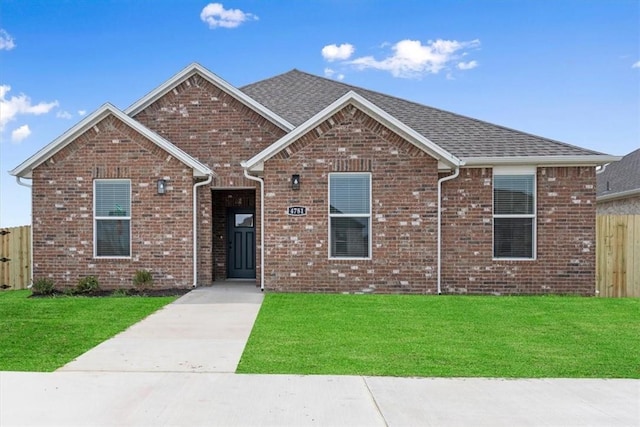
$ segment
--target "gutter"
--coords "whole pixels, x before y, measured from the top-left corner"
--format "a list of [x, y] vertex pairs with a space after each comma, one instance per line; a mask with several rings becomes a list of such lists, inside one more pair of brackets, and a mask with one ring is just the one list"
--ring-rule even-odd
[[261, 247], [260, 252], [261, 257], [260, 276], [260, 288], [263, 293], [264, 291], [264, 276], [265, 272], [264, 265], [264, 201], [264, 181], [263, 179], [249, 174], [248, 169], [246, 162], [241, 162], [241, 166], [243, 167], [244, 171], [244, 175], [247, 179], [261, 183], [260, 184], [260, 219], [261, 225], [260, 242]]
[[597, 168], [596, 173], [596, 175], [598, 175], [602, 173], [606, 170], [607, 166], [611, 163], [604, 163], [599, 170]]
[[197, 251], [197, 188], [212, 183], [213, 174], [208, 174], [208, 178], [204, 181], [200, 182], [194, 184], [193, 189], [193, 282], [192, 287], [195, 288], [197, 287], [197, 264], [198, 260]]
[[640, 195], [640, 188], [623, 191], [596, 196], [596, 202], [603, 202], [615, 200], [623, 198], [630, 197], [637, 195]]
[[456, 178], [459, 176], [460, 168], [458, 165], [455, 170], [454, 174], [444, 177], [438, 180], [438, 194], [437, 196], [438, 200], [437, 223], [437, 290], [437, 294], [441, 295], [442, 292], [441, 287], [442, 243], [442, 216], [441, 212], [442, 206], [442, 183]]

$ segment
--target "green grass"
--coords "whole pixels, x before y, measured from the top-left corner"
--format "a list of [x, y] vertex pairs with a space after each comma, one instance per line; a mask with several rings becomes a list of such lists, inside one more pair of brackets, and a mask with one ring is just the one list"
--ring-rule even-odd
[[514, 297], [277, 294], [267, 294], [265, 298], [237, 371], [243, 373], [322, 374], [442, 377], [569, 378], [640, 378], [640, 299], [615, 299], [572, 297]]
[[62, 366], [96, 345], [122, 331], [175, 299], [175, 297], [107, 297], [94, 298], [80, 297], [28, 298], [30, 291], [2, 291], [0, 295], [0, 371], [52, 371]]

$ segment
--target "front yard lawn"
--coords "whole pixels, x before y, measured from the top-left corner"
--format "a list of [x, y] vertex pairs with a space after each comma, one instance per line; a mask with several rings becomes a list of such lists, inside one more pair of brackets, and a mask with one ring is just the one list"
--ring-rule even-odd
[[30, 291], [2, 291], [0, 295], [0, 371], [53, 371], [100, 343], [122, 331], [170, 302], [174, 301], [177, 297], [103, 297], [99, 298], [77, 297], [29, 298]]
[[560, 377], [573, 378], [640, 378], [640, 299], [617, 299], [545, 296], [523, 297], [359, 295], [267, 294], [236, 372], [243, 373], [322, 374], [440, 377], [489, 377], [522, 378]]

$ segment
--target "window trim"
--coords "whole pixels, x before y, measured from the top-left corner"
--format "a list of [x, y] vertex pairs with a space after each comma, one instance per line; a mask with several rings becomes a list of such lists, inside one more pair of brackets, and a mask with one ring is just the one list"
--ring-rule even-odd
[[[93, 258], [100, 259], [132, 259], [132, 211], [132, 188], [131, 179], [94, 179], [93, 184]], [[110, 216], [98, 216], [96, 211], [97, 207], [96, 198], [97, 194], [96, 187], [96, 182], [127, 182], [129, 185], [129, 215], [127, 216], [117, 217], [117, 219], [129, 221], [129, 256], [115, 256], [111, 255], [107, 256], [99, 256], [97, 253], [97, 225], [99, 220], [114, 220], [114, 217]]]
[[[328, 216], [327, 228], [328, 234], [328, 259], [333, 260], [348, 260], [355, 261], [372, 260], [372, 210], [373, 206], [372, 193], [372, 176], [371, 172], [332, 172], [328, 174], [327, 212]], [[339, 214], [331, 213], [331, 176], [335, 175], [358, 175], [367, 176], [369, 180], [369, 214]], [[332, 227], [331, 229], [332, 218], [340, 218], [351, 217], [368, 218], [369, 237], [368, 242], [368, 257], [337, 257], [331, 255], [332, 243], [331, 235]]]
[[[537, 204], [538, 200], [537, 191], [537, 166], [497, 166], [493, 167], [492, 182], [492, 245], [491, 252], [493, 261], [533, 261], [537, 260]], [[495, 177], [505, 175], [524, 175], [533, 177], [533, 214], [495, 214]], [[495, 218], [528, 218], [532, 219], [532, 257], [496, 257], [495, 254]]]

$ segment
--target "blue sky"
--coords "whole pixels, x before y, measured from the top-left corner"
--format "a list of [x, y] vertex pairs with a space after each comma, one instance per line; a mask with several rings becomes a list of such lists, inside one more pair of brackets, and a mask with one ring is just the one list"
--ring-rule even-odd
[[107, 101], [124, 109], [192, 62], [198, 62], [236, 87], [296, 69], [539, 135], [610, 154], [623, 155], [640, 147], [640, 2], [636, 0], [556, 0], [552, 1], [360, 0], [246, 0], [215, 2], [184, 0], [73, 0], [2, 0], [0, 11], [0, 227], [30, 224], [30, 189], [18, 186], [8, 172]]

